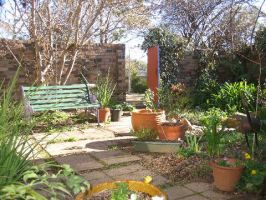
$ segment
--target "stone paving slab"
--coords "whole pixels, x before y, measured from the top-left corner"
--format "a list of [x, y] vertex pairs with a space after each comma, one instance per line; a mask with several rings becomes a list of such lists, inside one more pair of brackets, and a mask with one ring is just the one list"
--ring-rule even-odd
[[188, 197], [182, 198], [182, 200], [208, 200], [208, 199], [202, 196], [197, 194], [197, 195], [190, 196]]
[[90, 154], [108, 165], [118, 164], [130, 162], [135, 161], [137, 161], [141, 159], [140, 157], [128, 154], [118, 150], [116, 151], [107, 151], [97, 152], [93, 152]]
[[209, 191], [206, 191], [200, 194], [210, 199], [217, 200], [226, 200], [231, 198], [232, 197], [228, 194], [219, 193], [212, 190], [207, 190]]
[[182, 198], [188, 196], [195, 194], [194, 192], [182, 186], [174, 186], [172, 187], [171, 187], [165, 190], [165, 192], [167, 192], [169, 199], [170, 200], [174, 200]]
[[71, 155], [62, 157], [56, 157], [54, 158], [58, 163], [63, 164], [69, 164], [74, 170], [78, 172], [81, 171], [96, 169], [98, 169], [104, 167], [104, 165], [97, 161], [87, 154], [76, 154]]
[[144, 170], [144, 169], [141, 165], [137, 164], [130, 164], [132, 165], [117, 167], [119, 168], [114, 168], [102, 171], [106, 174], [110, 176], [117, 176], [131, 173], [136, 172], [140, 170]]
[[184, 186], [191, 190], [199, 193], [209, 190], [212, 190], [213, 188], [213, 186], [211, 184], [202, 182], [194, 182], [187, 184]]

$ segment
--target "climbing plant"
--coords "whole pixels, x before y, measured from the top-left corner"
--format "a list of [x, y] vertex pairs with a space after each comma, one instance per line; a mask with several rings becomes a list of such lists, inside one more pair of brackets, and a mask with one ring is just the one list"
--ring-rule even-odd
[[150, 48], [154, 46], [159, 46], [160, 50], [160, 76], [163, 85], [167, 85], [170, 86], [171, 84], [175, 84], [179, 81], [177, 81], [177, 76], [179, 72], [180, 66], [180, 61], [183, 57], [184, 51], [184, 40], [182, 39], [178, 36], [168, 30], [164, 28], [154, 28], [149, 30], [149, 31], [144, 38], [144, 41], [142, 45], [142, 49], [146, 51]]

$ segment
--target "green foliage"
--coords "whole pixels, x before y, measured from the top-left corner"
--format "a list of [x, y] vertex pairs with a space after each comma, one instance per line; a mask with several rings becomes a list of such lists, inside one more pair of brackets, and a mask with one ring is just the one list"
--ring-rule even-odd
[[212, 95], [217, 93], [219, 89], [219, 83], [218, 85], [216, 74], [214, 70], [204, 69], [201, 74], [198, 80], [197, 81], [195, 89], [193, 92], [193, 99], [194, 103], [192, 103], [196, 106], [199, 106], [204, 109], [205, 109], [209, 108], [209, 104], [211, 100], [211, 97]]
[[131, 84], [132, 92], [137, 93], [141, 93], [141, 94], [145, 92], [147, 88], [147, 81], [139, 77], [138, 77], [136, 73], [133, 73], [131, 77]]
[[200, 143], [201, 137], [196, 135], [188, 134], [186, 136], [186, 145], [179, 147], [177, 153], [182, 156], [186, 158], [190, 157], [191, 156], [201, 152], [201, 148]]
[[126, 102], [124, 102], [120, 105], [122, 106], [122, 110], [125, 111], [134, 111], [136, 109], [134, 105], [133, 107], [133, 105]]
[[31, 166], [30, 160], [34, 154], [33, 152], [36, 145], [29, 144], [31, 131], [33, 126], [30, 122], [26, 122], [23, 118], [23, 104], [19, 102], [13, 102], [13, 92], [15, 88], [18, 74], [18, 71], [12, 81], [7, 88], [2, 90], [3, 92], [1, 97], [0, 95], [0, 178], [0, 188], [18, 181], [22, 178], [24, 172], [28, 170]]
[[[75, 175], [74, 171], [67, 165], [59, 166], [46, 163], [38, 166], [33, 166], [23, 173], [22, 180], [19, 182], [15, 182], [12, 184], [4, 186], [0, 191], [0, 200], [27, 199], [36, 199], [41, 200], [56, 199], [65, 199], [67, 196], [72, 197], [80, 192], [84, 192], [89, 186], [89, 183], [79, 176]], [[51, 170], [57, 168], [57, 173], [51, 173]]]
[[157, 138], [157, 134], [154, 130], [150, 129], [140, 129], [142, 130], [134, 131], [132, 134], [138, 138], [139, 140], [144, 141], [148, 141], [155, 140]]
[[239, 190], [244, 191], [257, 193], [257, 194], [262, 191], [264, 182], [266, 178], [266, 164], [262, 162], [253, 160], [248, 160], [246, 163], [244, 172], [242, 176], [241, 175], [241, 180], [239, 181], [238, 186], [237, 186]]
[[144, 100], [144, 104], [146, 107], [146, 109], [156, 110], [158, 109], [158, 105], [157, 107], [155, 100], [154, 102], [154, 92], [152, 90], [148, 89], [145, 91]]
[[213, 99], [212, 106], [223, 110], [229, 112], [233, 112], [240, 111], [245, 112], [242, 101], [243, 96], [246, 102], [250, 107], [249, 108], [250, 110], [254, 110], [256, 90], [256, 87], [252, 84], [248, 84], [244, 81], [240, 81], [242, 82], [229, 83], [227, 82], [223, 85], [221, 87], [217, 94], [212, 95]]
[[183, 57], [184, 47], [184, 41], [179, 37], [165, 28], [152, 28], [154, 29], [150, 29], [146, 36], [144, 37], [144, 41], [142, 45], [142, 50], [147, 50], [152, 47], [157, 46], [161, 47], [160, 48], [160, 77], [162, 80], [162, 84], [170, 86], [172, 84], [174, 84], [178, 82], [177, 77], [178, 73], [179, 73], [180, 61]]
[[111, 100], [111, 98], [113, 94], [116, 87], [116, 86], [111, 80], [109, 76], [109, 70], [108, 73], [106, 77], [99, 77], [97, 78], [96, 87], [92, 89], [102, 107], [108, 107]]
[[129, 191], [128, 186], [128, 184], [124, 183], [117, 183], [116, 186], [117, 184], [117, 188], [113, 190], [112, 191], [111, 196], [111, 200], [128, 200]]
[[175, 113], [172, 112], [180, 112], [180, 110], [188, 109], [191, 105], [190, 94], [189, 89], [184, 86], [185, 85], [178, 83], [180, 84], [171, 85], [171, 87], [165, 85], [158, 88], [158, 95], [160, 107], [164, 109], [166, 111], [167, 115], [171, 115]]
[[223, 132], [223, 127], [222, 129], [221, 122], [223, 116], [224, 118], [225, 114], [224, 113], [217, 109], [212, 109], [206, 113], [206, 117], [204, 118], [202, 122], [204, 126], [203, 130], [204, 136], [204, 138], [207, 142], [207, 151], [209, 156], [212, 157], [219, 156], [223, 148], [223, 145], [221, 141]]

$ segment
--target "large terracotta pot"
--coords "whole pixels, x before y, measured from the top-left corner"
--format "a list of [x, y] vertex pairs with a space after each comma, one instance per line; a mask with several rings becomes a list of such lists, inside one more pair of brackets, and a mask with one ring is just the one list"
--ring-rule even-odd
[[164, 140], [172, 140], [183, 139], [185, 134], [186, 128], [186, 124], [182, 123], [178, 124], [175, 124], [167, 122], [162, 122], [158, 127], [159, 139]]
[[157, 131], [157, 127], [162, 119], [166, 117], [165, 116], [164, 111], [161, 110], [155, 111], [143, 109], [143, 110], [136, 111], [132, 112], [131, 121], [134, 132], [142, 129], [151, 129], [155, 131]]
[[[222, 191], [231, 192], [235, 190], [235, 187], [238, 182], [240, 179], [243, 171], [243, 167], [242, 166], [230, 167], [226, 167], [218, 165], [216, 162], [211, 162], [210, 165], [211, 166], [213, 170], [214, 184], [218, 189]], [[234, 159], [230, 159], [228, 160], [232, 163], [234, 163], [237, 161]]]
[[154, 185], [138, 181], [134, 181], [128, 180], [125, 181], [118, 181], [108, 182], [96, 185], [97, 186], [94, 186], [85, 192], [84, 193], [80, 193], [76, 198], [76, 200], [83, 200], [87, 199], [92, 196], [105, 190], [111, 190], [115, 188], [116, 188], [116, 184], [119, 183], [123, 182], [128, 184], [129, 190], [136, 192], [140, 192], [148, 194], [152, 196], [155, 196], [164, 197], [165, 200], [168, 200], [168, 195]]
[[99, 108], [99, 122], [103, 123], [101, 122], [107, 122], [109, 120], [110, 116], [110, 108]]

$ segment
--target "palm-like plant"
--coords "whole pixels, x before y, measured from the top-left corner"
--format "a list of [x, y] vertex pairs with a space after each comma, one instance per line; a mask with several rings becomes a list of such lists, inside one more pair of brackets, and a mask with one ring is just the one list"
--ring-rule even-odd
[[108, 73], [106, 77], [98, 77], [96, 84], [96, 86], [94, 89], [95, 94], [97, 98], [97, 99], [101, 105], [101, 107], [106, 108], [110, 104], [111, 98], [113, 94], [116, 87], [116, 84], [113, 83], [109, 76], [109, 71], [108, 69]]

